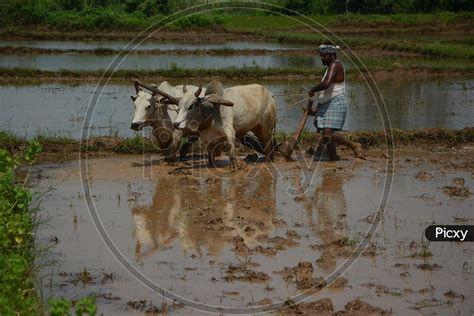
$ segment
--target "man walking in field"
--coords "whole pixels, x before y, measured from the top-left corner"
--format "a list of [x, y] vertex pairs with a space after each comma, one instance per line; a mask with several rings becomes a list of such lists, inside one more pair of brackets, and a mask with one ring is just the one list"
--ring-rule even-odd
[[[355, 157], [362, 158], [361, 153], [361, 144], [352, 142], [336, 132], [341, 130], [344, 124], [346, 115], [347, 107], [345, 96], [345, 71], [343, 65], [337, 58], [337, 46], [331, 45], [320, 45], [319, 50], [322, 63], [328, 67], [320, 83], [309, 90], [308, 94], [314, 101], [308, 103], [308, 112], [312, 115], [316, 115], [314, 123], [318, 132], [322, 131], [321, 146], [318, 147], [317, 154], [322, 155], [326, 151], [329, 155], [330, 160], [334, 161], [340, 159], [336, 150], [336, 144], [345, 145], [353, 150]], [[312, 110], [313, 102], [317, 107], [315, 111]], [[315, 156], [315, 160], [320, 158]]]

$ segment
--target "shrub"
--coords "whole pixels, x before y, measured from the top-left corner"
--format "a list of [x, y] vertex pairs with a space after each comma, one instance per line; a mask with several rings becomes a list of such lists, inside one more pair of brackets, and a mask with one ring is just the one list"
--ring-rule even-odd
[[26, 150], [14, 155], [0, 148], [0, 272], [0, 315], [7, 315], [19, 314], [24, 315], [34, 315], [39, 306], [39, 299], [35, 290], [33, 273], [34, 251], [35, 247], [33, 234], [35, 223], [33, 219], [36, 209], [31, 207], [32, 195], [26, 188], [21, 176], [22, 167], [33, 163], [35, 157], [42, 147], [36, 142], [31, 142]]

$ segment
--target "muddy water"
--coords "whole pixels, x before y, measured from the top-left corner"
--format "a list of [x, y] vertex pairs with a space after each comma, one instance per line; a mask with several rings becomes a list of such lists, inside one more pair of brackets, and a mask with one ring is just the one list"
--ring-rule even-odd
[[[183, 68], [202, 68], [245, 67], [279, 68], [296, 67], [312, 67], [316, 71], [322, 67], [319, 56], [315, 54], [306, 56], [276, 55], [236, 55], [228, 56], [206, 55], [182, 55], [164, 54], [160, 55], [130, 54], [117, 69], [132, 70], [144, 70], [171, 69], [174, 65]], [[0, 67], [10, 68], [17, 67], [56, 71], [61, 69], [76, 70], [95, 70], [108, 68], [116, 56], [110, 55], [93, 55], [67, 53], [63, 54], [2, 55], [0, 57]], [[414, 66], [423, 67], [445, 67], [462, 68], [473, 65], [468, 61], [456, 59], [445, 59], [441, 60], [421, 57], [383, 57], [381, 58], [361, 58], [362, 62], [370, 67], [391, 67], [395, 63], [408, 67]], [[343, 56], [339, 57], [345, 64], [347, 69], [352, 69], [353, 65]]]
[[[314, 277], [326, 277], [346, 260], [348, 255], [370, 226], [368, 218], [377, 209], [384, 183], [384, 161], [375, 159], [366, 162], [349, 160], [305, 167], [296, 162], [260, 168], [247, 166], [245, 172], [229, 173], [226, 168], [215, 170], [199, 169], [201, 161], [185, 162], [172, 166], [161, 165], [144, 168], [140, 167], [142, 156], [100, 158], [89, 161], [93, 202], [110, 237], [126, 259], [156, 284], [188, 300], [212, 305], [241, 308], [261, 304], [262, 299], [276, 303], [303, 292], [299, 286], [279, 272], [303, 262], [311, 262]], [[398, 314], [433, 313], [464, 315], [472, 313], [472, 264], [473, 248], [463, 243], [431, 243], [428, 248], [433, 256], [422, 258], [417, 257], [423, 248], [423, 229], [433, 222], [452, 225], [458, 219], [472, 224], [472, 198], [452, 198], [443, 194], [440, 188], [456, 177], [464, 177], [466, 186], [472, 188], [474, 183], [469, 172], [426, 162], [433, 158], [429, 152], [418, 152], [417, 156], [404, 156], [397, 165], [397, 174], [391, 193], [391, 202], [367, 253], [357, 260], [343, 276], [348, 282], [343, 286], [321, 289], [312, 299], [330, 298], [336, 311], [343, 310], [346, 303], [356, 298]], [[76, 162], [66, 165], [39, 166], [41, 177], [37, 185], [38, 190], [54, 189], [42, 201], [42, 216], [50, 220], [40, 228], [38, 234], [41, 242], [58, 242], [44, 260], [56, 260], [56, 265], [43, 270], [43, 292], [46, 297], [50, 295], [78, 298], [87, 295], [98, 295], [99, 311], [107, 315], [136, 313], [126, 302], [144, 300], [160, 309], [164, 300], [143, 287], [114, 260], [98, 236], [86, 210]], [[167, 303], [171, 315], [203, 314]], [[234, 273], [232, 267], [262, 273], [238, 280], [244, 274]], [[465, 148], [469, 153], [451, 162], [457, 166], [472, 158], [472, 148]], [[420, 171], [428, 172], [434, 177], [427, 181], [415, 180], [415, 175]], [[419, 269], [423, 263], [440, 265], [432, 271]], [[443, 295], [451, 290], [456, 293], [453, 299]], [[89, 276], [79, 280], [79, 272]]]
[[[266, 49], [270, 50], [279, 49], [296, 49], [302, 46], [300, 45], [265, 42], [237, 41], [229, 41], [218, 43], [208, 43], [204, 42], [198, 43], [194, 43], [174, 41], [170, 42], [164, 41], [145, 41], [136, 48], [138, 50], [147, 50], [156, 49], [165, 50], [188, 49], [192, 50], [197, 49], [220, 49], [224, 48], [235, 49]], [[50, 49], [73, 49], [82, 50], [111, 49], [118, 50], [123, 49], [128, 45], [129, 41], [59, 41], [45, 40], [41, 41], [37, 40], [0, 40], [0, 47], [10, 46], [17, 47], [21, 46], [28, 47]]]
[[[251, 56], [218, 56], [196, 55], [129, 55], [117, 69], [138, 70], [171, 69], [174, 65], [183, 68], [202, 68], [206, 69], [211, 68], [236, 67], [253, 67], [258, 66], [264, 68], [299, 67], [320, 67], [320, 61], [318, 56], [273, 56], [269, 55]], [[75, 54], [63, 54], [59, 55], [24, 55], [20, 56], [8, 55], [4, 55], [0, 56], [0, 67], [12, 68], [17, 67], [31, 68], [45, 70], [58, 70], [62, 69], [77, 70], [91, 70], [106, 69], [112, 62], [116, 56], [106, 56]]]
[[[73, 86], [61, 84], [40, 84], [42, 85], [4, 86], [0, 87], [0, 95], [2, 114], [0, 121], [3, 130], [9, 130], [18, 135], [34, 136], [39, 133], [74, 137], [79, 138], [86, 109], [95, 87], [90, 84]], [[432, 127], [461, 128], [472, 125], [472, 118], [474, 114], [474, 80], [426, 80], [425, 81], [391, 82], [379, 85], [390, 113], [393, 127], [407, 129]], [[134, 90], [132, 85], [108, 85], [98, 102], [91, 125], [90, 135], [109, 135], [117, 133], [122, 136], [132, 136], [133, 132], [128, 128], [134, 112], [130, 97]], [[347, 89], [348, 112], [344, 129], [350, 130], [380, 130], [382, 126], [381, 118], [372, 96], [362, 82], [348, 82]], [[261, 83], [275, 94], [278, 107], [277, 131], [293, 132], [300, 120], [302, 103], [294, 104], [306, 96], [280, 96], [279, 94], [301, 93], [301, 86], [310, 87], [314, 82], [268, 83]], [[306, 129], [313, 130], [312, 123], [310, 119]], [[172, 84], [182, 83], [177, 81]]]

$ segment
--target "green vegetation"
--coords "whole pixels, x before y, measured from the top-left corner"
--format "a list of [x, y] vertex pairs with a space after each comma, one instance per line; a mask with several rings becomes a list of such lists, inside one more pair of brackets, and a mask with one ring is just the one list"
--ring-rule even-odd
[[[112, 152], [129, 154], [146, 152], [151, 153], [159, 153], [159, 148], [151, 140], [144, 138], [137, 134], [136, 136], [129, 138], [123, 138], [118, 136], [102, 137], [92, 137], [88, 142], [85, 149], [91, 152], [107, 151]], [[71, 138], [59, 136], [53, 136], [37, 135], [32, 141], [40, 146], [45, 153], [54, 153], [69, 158], [68, 153], [77, 153], [80, 149], [80, 141]], [[0, 149], [6, 150], [11, 153], [19, 151], [26, 146], [28, 142], [24, 139], [16, 136], [8, 132], [4, 131], [0, 133]], [[76, 154], [73, 158], [77, 158]]]
[[75, 307], [75, 315], [78, 316], [85, 315], [92, 316], [96, 315], [97, 311], [97, 307], [95, 302], [95, 298], [91, 297], [86, 297], [79, 300], [73, 304], [71, 301], [65, 298], [55, 299], [51, 299], [49, 302], [51, 308], [49, 312], [51, 316], [67, 316], [71, 315], [70, 311], [73, 306]]
[[[67, 30], [117, 28], [142, 29], [155, 23], [165, 16], [191, 6], [206, 3], [206, 1], [176, 0], [17, 0], [4, 0], [0, 9], [0, 25], [11, 26], [27, 26], [40, 25]], [[414, 24], [431, 22], [435, 21], [441, 23], [452, 22], [462, 15], [441, 12], [472, 12], [474, 8], [472, 1], [464, 0], [446, 0], [440, 1], [418, 0], [398, 0], [376, 1], [371, 0], [351, 1], [325, 0], [266, 0], [267, 3], [307, 15], [318, 15], [318, 20], [327, 25], [343, 23], [363, 24], [380, 23]], [[265, 18], [264, 25], [282, 28], [289, 28], [294, 27], [296, 22], [287, 19], [283, 20], [269, 14], [253, 10], [239, 9], [221, 13], [198, 15], [183, 19], [175, 23], [171, 28], [204, 27], [223, 24], [229, 21], [229, 26], [241, 26], [242, 15], [257, 15], [258, 19]], [[255, 17], [247, 20], [244, 27], [252, 27]], [[276, 12], [286, 13], [291, 12], [275, 8]], [[436, 15], [418, 14], [420, 13], [431, 13]], [[365, 14], [376, 14], [372, 16], [362, 16]]]
[[[240, 68], [235, 67], [202, 69], [200, 68], [182, 68], [174, 66], [169, 69], [147, 70], [118, 70], [112, 73], [112, 78], [122, 78], [127, 79], [153, 77], [182, 78], [218, 76], [244, 78], [255, 78], [267, 76], [281, 76], [294, 74], [307, 75], [313, 75], [316, 70], [305, 68], [262, 68], [257, 66]], [[63, 77], [78, 78], [91, 77], [100, 78], [103, 74], [105, 70], [80, 71], [63, 69], [58, 71], [41, 70], [26, 68], [0, 68], [0, 76], [23, 77], [31, 78], [36, 77]]]
[[432, 1], [428, 0], [393, 0], [379, 1], [367, 0], [349, 1], [327, 0], [288, 0], [284, 1], [277, 1], [277, 3], [284, 6], [285, 8], [306, 14], [322, 13], [325, 14], [332, 14], [352, 12], [352, 13], [371, 14], [375, 13], [388, 14], [422, 12], [453, 11], [469, 11], [474, 10], [474, 5], [471, 1], [465, 0], [458, 1], [456, 0]]
[[[474, 45], [448, 43], [439, 41], [422, 41], [406, 40], [400, 39], [396, 40], [379, 38], [357, 37], [340, 36], [340, 40], [345, 43], [348, 47], [355, 49], [359, 47], [372, 47], [392, 51], [410, 52], [423, 54], [430, 56], [463, 58], [474, 59]], [[316, 46], [331, 39], [332, 36], [326, 36], [316, 33], [298, 33], [286, 31], [269, 31], [255, 30], [250, 33], [280, 42], [293, 43], [312, 44]]]
[[[429, 25], [431, 30], [444, 27], [455, 24], [460, 24], [468, 22], [472, 20], [474, 16], [472, 12], [455, 13], [451, 12], [438, 12], [430, 14], [420, 13], [398, 14], [383, 15], [381, 14], [372, 14], [366, 15], [354, 13], [323, 15], [319, 12], [315, 15], [304, 13], [307, 17], [321, 25], [328, 27], [334, 27], [350, 25], [359, 28], [368, 28], [378, 26], [370, 32], [387, 32], [390, 28], [397, 32], [404, 32], [403, 28], [423, 27]], [[252, 15], [253, 12], [247, 12], [247, 16], [227, 16], [226, 26], [233, 29], [248, 30], [288, 30], [303, 27], [301, 21], [308, 21], [307, 19], [298, 17], [276, 16], [273, 15], [265, 16]]]
[[[132, 27], [142, 27], [151, 21], [163, 16], [194, 5], [205, 3], [207, 1], [175, 0], [148, 0], [144, 1], [138, 0], [4, 0], [0, 12], [0, 24], [40, 25], [75, 27], [118, 27], [123, 26]], [[370, 14], [429, 13], [444, 11], [458, 12], [474, 10], [474, 4], [468, 0], [445, 0], [441, 1], [421, 0], [397, 0], [377, 1], [369, 0], [349, 1], [327, 0], [266, 0], [267, 3], [293, 11], [308, 15], [321, 14], [340, 14], [345, 13]], [[248, 10], [233, 10], [232, 14], [248, 14]], [[278, 10], [284, 12], [290, 11]]]
[[[0, 315], [36, 315], [41, 303], [35, 288], [34, 275], [34, 263], [35, 255], [34, 232], [36, 224], [35, 216], [37, 208], [32, 205], [32, 194], [25, 188], [28, 177], [25, 173], [25, 166], [30, 165], [34, 162], [35, 156], [42, 150], [38, 142], [33, 141], [23, 150], [13, 154], [4, 149], [0, 148], [0, 264]], [[12, 137], [0, 133], [0, 141], [11, 141]], [[15, 144], [20, 141], [14, 140]]]
[[[454, 130], [437, 128], [429, 128], [425, 129], [407, 130], [392, 129], [394, 145], [407, 145], [423, 143], [445, 143], [454, 146], [456, 145], [470, 143], [474, 142], [474, 128], [466, 128], [458, 130]], [[349, 132], [345, 134], [353, 141], [358, 142], [368, 147], [375, 146], [384, 146], [386, 143], [386, 134], [382, 131], [357, 131], [355, 132]], [[308, 142], [313, 142], [317, 133], [310, 131], [304, 131], [301, 136], [301, 140], [303, 143]], [[285, 140], [292, 135], [285, 133], [276, 133], [275, 138], [280, 142]]]
[[[191, 68], [184, 68], [174, 67], [170, 69], [146, 70], [118, 70], [110, 74], [112, 79], [121, 80], [146, 79], [149, 80], [167, 80], [175, 78], [180, 78], [206, 80], [217, 77], [235, 80], [242, 79], [253, 79], [278, 80], [290, 77], [294, 79], [300, 78], [309, 79], [314, 79], [319, 78], [318, 71], [324, 69], [295, 67], [289, 68], [263, 68], [257, 66], [240, 68], [234, 67], [209, 69]], [[81, 79], [95, 81], [104, 74], [104, 70], [80, 71], [82, 70], [64, 70], [54, 71], [25, 68], [0, 68], [0, 77], [27, 80], [42, 79], [49, 78], [47, 79], [70, 80]], [[470, 75], [474, 74], [474, 67], [467, 64], [464, 68], [447, 65], [421, 66], [415, 66], [411, 65], [405, 68], [399, 68], [392, 65], [382, 66], [367, 66], [372, 76], [376, 75], [381, 72], [381, 80], [388, 79], [394, 79], [394, 76], [399, 76], [401, 71], [408, 71], [413, 78], [419, 73], [421, 77], [427, 74], [452, 76], [457, 75]], [[346, 70], [349, 79], [354, 80], [360, 79], [359, 72], [355, 69]], [[395, 68], [399, 73], [393, 72], [394, 75], [390, 75]]]
[[[429, 56], [474, 59], [474, 48], [471, 37], [463, 35], [461, 39], [451, 40], [436, 39], [430, 40], [421, 40], [416, 35], [468, 30], [474, 27], [474, 2], [466, 0], [454, 0], [432, 1], [425, 0], [349, 1], [323, 0], [274, 0], [266, 2], [302, 13], [336, 33], [350, 48], [368, 47], [386, 50], [417, 53]], [[4, 0], [0, 9], [0, 36], [52, 39], [79, 38], [132, 38], [139, 31], [156, 24], [165, 17], [181, 9], [205, 2], [181, 0], [35, 0]], [[284, 42], [302, 43], [316, 45], [329, 41], [335, 42], [333, 35], [302, 31], [305, 25], [300, 22], [308, 19], [295, 16], [286, 16], [284, 9], [271, 14], [254, 10], [243, 9], [230, 11], [223, 9], [209, 13], [200, 13], [186, 17], [182, 17], [165, 27], [169, 30], [175, 30], [199, 28], [203, 30], [224, 29], [237, 35], [246, 34]], [[134, 33], [114, 32], [102, 32], [106, 30], [128, 30]], [[386, 34], [393, 36], [388, 40]], [[318, 25], [314, 25], [318, 29], [322, 29]], [[92, 35], [89, 31], [95, 31]]]
[[[12, 27], [19, 27], [40, 25], [65, 31], [70, 30], [84, 30], [121, 29], [140, 30], [155, 24], [171, 11], [173, 6], [166, 5], [169, 1], [130, 1], [58, 0], [4, 0], [0, 9], [0, 25]], [[225, 19], [222, 14], [217, 15], [196, 15], [180, 19], [170, 25], [168, 29], [178, 29], [190, 27], [203, 27], [223, 24]]]

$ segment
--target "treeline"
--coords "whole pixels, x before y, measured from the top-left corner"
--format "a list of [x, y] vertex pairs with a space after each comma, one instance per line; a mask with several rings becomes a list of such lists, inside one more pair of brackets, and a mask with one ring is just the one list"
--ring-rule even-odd
[[[143, 28], [153, 24], [161, 18], [176, 11], [196, 4], [218, 2], [214, 0], [70, 0], [0, 0], [0, 27], [15, 26], [44, 25], [64, 29], [130, 28]], [[356, 14], [385, 14], [408, 13], [431, 13], [445, 11], [455, 12], [464, 11], [474, 11], [474, 1], [470, 0], [266, 0], [267, 3], [307, 15], [325, 15], [351, 13]], [[266, 14], [259, 11], [237, 10], [231, 12], [197, 15], [178, 21], [173, 25], [177, 28], [189, 26], [204, 26], [220, 24], [224, 24], [226, 15], [247, 14]]]
[[[142, 29], [154, 24], [162, 18], [184, 5], [184, 1], [158, 0], [147, 0], [143, 1], [133, 0], [0, 0], [0, 27], [10, 27], [42, 25], [64, 30], [115, 28]], [[196, 15], [176, 21], [169, 27], [178, 29], [192, 26], [199, 27], [213, 25], [218, 25], [224, 23], [223, 15]]]

